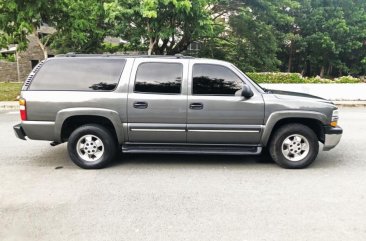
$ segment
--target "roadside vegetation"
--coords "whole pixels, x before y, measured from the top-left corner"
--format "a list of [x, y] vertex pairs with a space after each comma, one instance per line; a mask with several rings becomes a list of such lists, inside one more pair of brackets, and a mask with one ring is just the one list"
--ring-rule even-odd
[[[336, 0], [332, 1], [316, 0], [279, 0], [275, 1], [261, 0], [90, 0], [79, 1], [69, 0], [50, 1], [46, 0], [30, 1], [7, 0], [0, 3], [0, 48], [16, 43], [20, 50], [27, 48], [27, 35], [33, 35], [38, 39], [38, 43], [47, 58], [47, 49], [51, 48], [56, 53], [74, 52], [79, 53], [127, 52], [171, 55], [179, 53], [190, 55], [227, 60], [247, 72], [282, 72], [297, 73], [310, 78], [304, 79], [294, 77], [291, 81], [303, 81], [312, 83], [320, 80], [311, 78], [317, 76], [332, 79], [343, 76], [361, 77], [366, 75], [366, 0]], [[41, 23], [46, 23], [56, 30], [53, 34], [41, 35], [36, 31], [41, 27]], [[105, 44], [104, 39], [108, 36], [122, 40], [117, 45]], [[340, 82], [353, 82], [348, 78], [341, 78]], [[280, 78], [289, 82], [288, 76]], [[199, 47], [191, 49], [193, 45]]]
[[280, 72], [272, 73], [257, 73], [251, 72], [246, 74], [258, 83], [262, 83], [275, 84], [279, 83], [294, 84], [306, 83], [307, 84], [314, 84], [318, 83], [325, 84], [351, 83], [361, 83], [365, 82], [361, 79], [350, 76], [343, 76], [339, 78], [332, 79], [322, 78], [318, 76], [316, 77], [304, 77], [300, 74], [296, 73], [284, 73]]
[[21, 88], [23, 84], [24, 83], [14, 82], [0, 82], [0, 101], [16, 101], [17, 99], [17, 97], [20, 93]]

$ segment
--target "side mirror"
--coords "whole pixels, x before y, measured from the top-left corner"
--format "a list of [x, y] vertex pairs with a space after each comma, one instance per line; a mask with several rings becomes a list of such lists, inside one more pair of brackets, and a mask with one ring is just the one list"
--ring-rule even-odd
[[248, 99], [252, 97], [253, 97], [254, 93], [253, 92], [248, 85], [243, 85], [241, 95], [246, 98]]

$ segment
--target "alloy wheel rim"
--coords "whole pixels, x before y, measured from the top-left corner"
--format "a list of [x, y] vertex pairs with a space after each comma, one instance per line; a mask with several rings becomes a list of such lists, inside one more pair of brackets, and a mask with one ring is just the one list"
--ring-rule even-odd
[[301, 161], [309, 154], [310, 148], [309, 141], [304, 136], [297, 134], [293, 134], [284, 139], [284, 140], [281, 147], [282, 153], [286, 159], [293, 162], [297, 162]]
[[83, 135], [78, 141], [76, 145], [77, 152], [80, 158], [87, 162], [93, 162], [97, 160], [103, 156], [104, 152], [104, 145], [101, 139], [98, 137], [94, 135]]

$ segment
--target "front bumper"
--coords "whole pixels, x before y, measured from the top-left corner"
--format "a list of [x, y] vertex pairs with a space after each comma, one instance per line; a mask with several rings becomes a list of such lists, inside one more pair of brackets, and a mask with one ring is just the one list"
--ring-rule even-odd
[[16, 137], [20, 138], [18, 139], [26, 140], [25, 135], [26, 137], [26, 135], [21, 125], [22, 124], [18, 124], [14, 126], [13, 129], [15, 133]]
[[326, 151], [328, 151], [332, 149], [337, 146], [340, 141], [341, 138], [343, 133], [343, 129], [341, 127], [337, 126], [338, 127], [332, 127], [329, 126], [325, 127], [325, 138], [323, 150]]

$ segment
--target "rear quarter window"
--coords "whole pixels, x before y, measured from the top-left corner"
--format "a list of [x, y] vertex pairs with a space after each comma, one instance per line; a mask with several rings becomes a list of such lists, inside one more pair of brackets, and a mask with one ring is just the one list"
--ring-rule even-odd
[[69, 58], [71, 59], [53, 59], [45, 62], [34, 78], [30, 85], [29, 90], [50, 90], [48, 91], [56, 90], [61, 91], [65, 90], [76, 91], [112, 91], [116, 88], [125, 65], [126, 60], [122, 59], [76, 59]]

